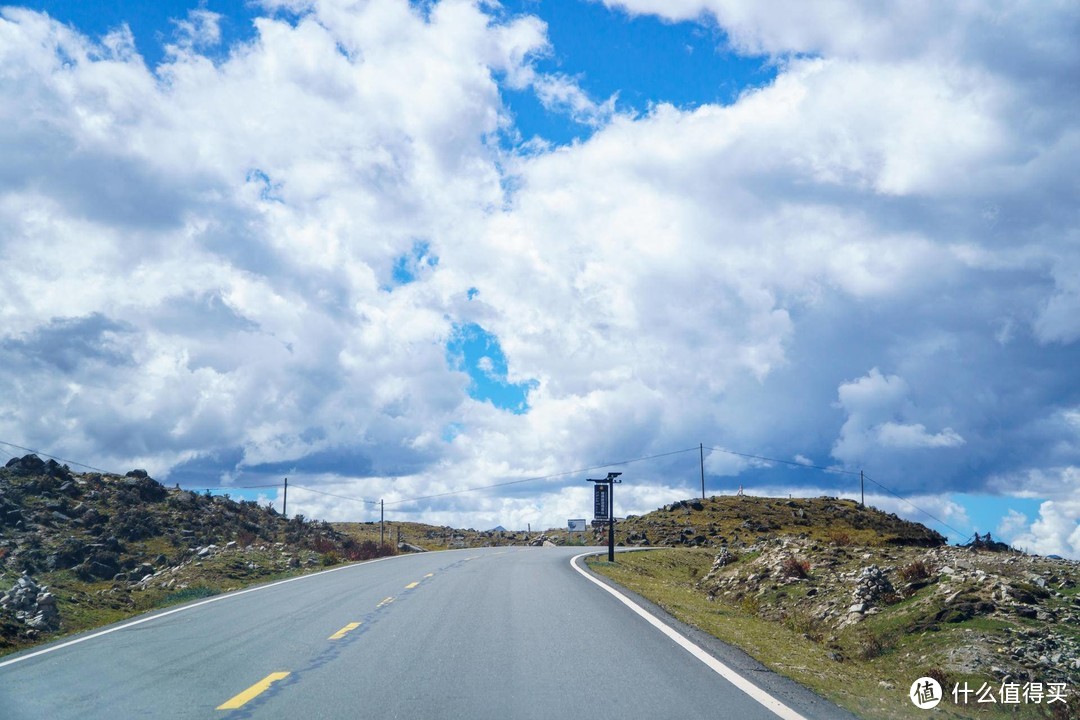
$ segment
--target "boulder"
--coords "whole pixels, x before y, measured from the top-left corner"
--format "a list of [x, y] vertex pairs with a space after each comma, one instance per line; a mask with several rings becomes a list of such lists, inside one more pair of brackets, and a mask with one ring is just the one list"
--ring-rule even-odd
[[59, 615], [56, 605], [56, 599], [48, 590], [46, 586], [40, 586], [28, 575], [24, 573], [9, 591], [0, 596], [0, 608], [11, 612], [17, 621], [24, 623], [27, 627], [36, 630], [52, 630], [59, 628]]
[[23, 476], [40, 475], [46, 474], [46, 463], [40, 459], [37, 455], [31, 454], [18, 458], [13, 458], [6, 463], [5, 467], [12, 471], [17, 475]]

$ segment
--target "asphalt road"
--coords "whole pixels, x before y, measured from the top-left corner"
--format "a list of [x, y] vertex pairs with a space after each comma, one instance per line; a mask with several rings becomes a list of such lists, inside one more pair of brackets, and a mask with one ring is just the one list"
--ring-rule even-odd
[[[492, 548], [411, 555], [345, 567], [160, 613], [74, 644], [46, 646], [47, 651], [0, 658], [0, 716], [3, 720], [170, 718], [458, 718], [591, 718], [727, 718], [773, 720], [779, 717], [570, 566], [570, 558], [582, 548]], [[756, 683], [771, 688], [789, 708], [808, 719], [851, 717], [793, 685], [752, 667]]]

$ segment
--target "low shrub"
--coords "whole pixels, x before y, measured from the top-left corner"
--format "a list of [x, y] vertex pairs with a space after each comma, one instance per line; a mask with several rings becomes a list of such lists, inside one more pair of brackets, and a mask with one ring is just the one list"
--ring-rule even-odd
[[935, 573], [933, 566], [920, 560], [916, 560], [910, 564], [899, 569], [898, 573], [901, 579], [905, 582], [915, 582], [931, 578]]
[[805, 578], [809, 577], [811, 564], [806, 560], [792, 555], [785, 558], [782, 562], [780, 568], [782, 576], [792, 578]]
[[744, 613], [756, 616], [760, 614], [762, 607], [760, 599], [755, 595], [749, 595], [741, 599], [740, 604], [740, 610]]
[[860, 660], [870, 660], [879, 657], [893, 648], [895, 643], [890, 638], [878, 633], [870, 631], [864, 631], [859, 633], [854, 642], [854, 653]]
[[344, 543], [344, 554], [347, 560], [352, 561], [363, 561], [396, 554], [395, 548], [387, 543], [380, 544], [370, 540], [366, 540], [362, 542], [358, 542], [351, 540]]
[[853, 540], [849, 533], [842, 530], [831, 530], [828, 535], [828, 540], [832, 545], [845, 547], [853, 544]]

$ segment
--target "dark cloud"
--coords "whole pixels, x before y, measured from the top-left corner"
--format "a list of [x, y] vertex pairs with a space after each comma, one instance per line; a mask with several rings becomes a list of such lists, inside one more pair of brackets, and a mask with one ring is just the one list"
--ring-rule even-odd
[[100, 313], [95, 312], [83, 317], [69, 318], [52, 318], [48, 323], [20, 336], [0, 339], [0, 350], [8, 355], [10, 367], [29, 363], [50, 366], [69, 375], [88, 365], [130, 366], [134, 363], [134, 359], [124, 344], [125, 336], [136, 331], [130, 324], [112, 320]]

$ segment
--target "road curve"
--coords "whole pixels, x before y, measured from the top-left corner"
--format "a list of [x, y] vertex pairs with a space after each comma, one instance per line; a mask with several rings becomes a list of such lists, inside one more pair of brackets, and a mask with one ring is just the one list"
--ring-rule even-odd
[[[570, 566], [570, 558], [582, 548], [493, 548], [419, 554], [348, 566], [246, 592], [234, 593], [115, 626], [74, 643], [59, 643], [0, 659], [0, 717], [6, 720], [168, 718], [456, 718], [479, 720], [486, 718], [727, 718], [775, 720], [778, 716]], [[787, 689], [784, 704], [808, 720], [851, 717], [807, 692], [786, 686], [774, 676], [767, 683]]]

